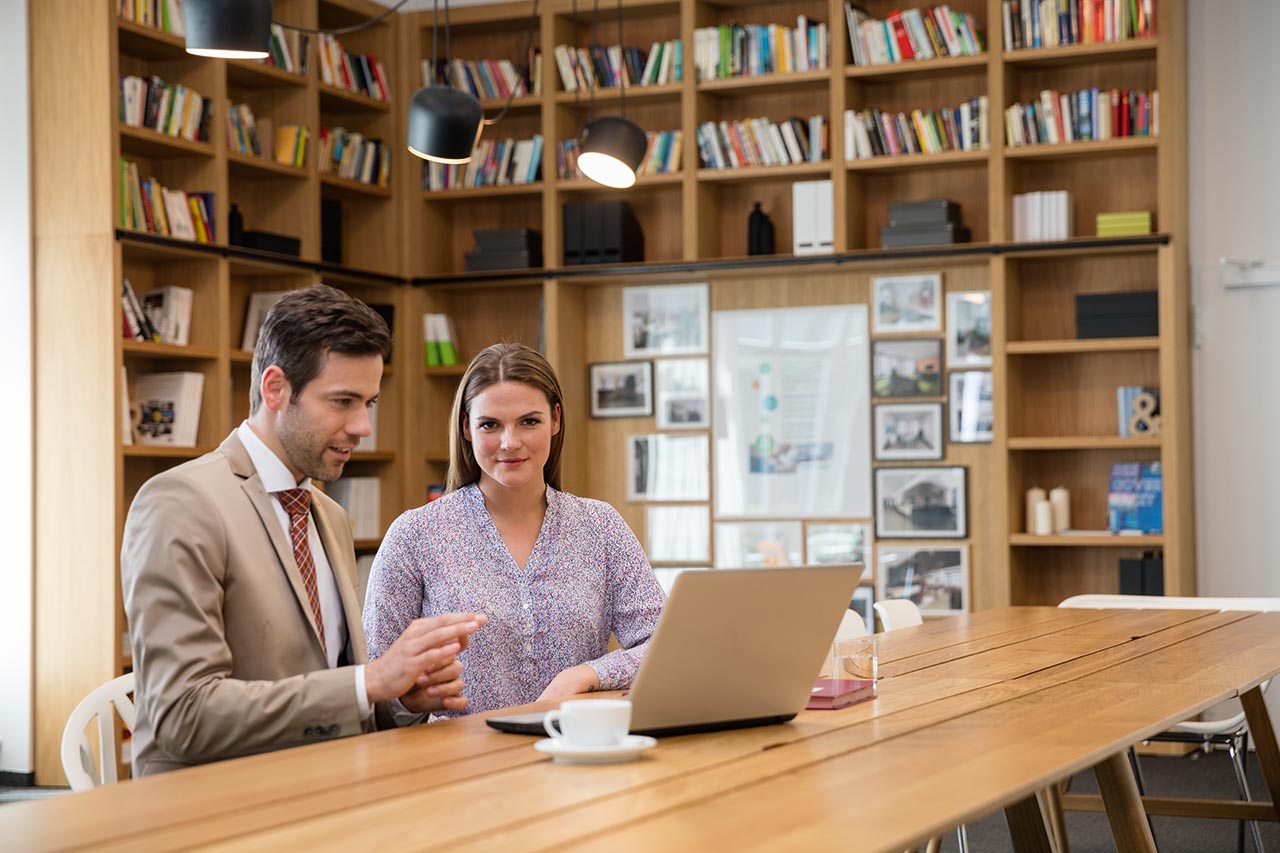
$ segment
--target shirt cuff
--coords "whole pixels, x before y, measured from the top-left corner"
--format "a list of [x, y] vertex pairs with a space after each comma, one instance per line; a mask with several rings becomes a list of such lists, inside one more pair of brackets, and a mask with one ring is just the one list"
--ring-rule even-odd
[[365, 676], [365, 665], [356, 665], [355, 670], [355, 685], [357, 697], [357, 703], [360, 713], [361, 721], [368, 720], [372, 713], [373, 709], [367, 694]]

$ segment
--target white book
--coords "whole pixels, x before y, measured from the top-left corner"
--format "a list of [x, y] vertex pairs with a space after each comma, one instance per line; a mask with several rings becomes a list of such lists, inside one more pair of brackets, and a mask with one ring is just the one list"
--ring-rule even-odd
[[241, 349], [252, 352], [256, 346], [260, 330], [271, 308], [289, 292], [287, 291], [272, 291], [270, 292], [257, 292], [252, 294], [247, 307]]
[[191, 312], [193, 303], [193, 292], [190, 288], [170, 286], [147, 292], [142, 300], [147, 317], [160, 334], [162, 342], [184, 346], [189, 345]]
[[326, 486], [326, 493], [346, 511], [352, 530], [352, 534], [355, 539], [374, 539], [381, 536], [381, 528], [379, 523], [380, 481], [375, 477], [343, 477]]
[[204, 374], [196, 372], [175, 372], [138, 375], [135, 386], [135, 393], [141, 414], [138, 431], [140, 443], [146, 445], [166, 445], [180, 447], [195, 447], [197, 440], [204, 380]]

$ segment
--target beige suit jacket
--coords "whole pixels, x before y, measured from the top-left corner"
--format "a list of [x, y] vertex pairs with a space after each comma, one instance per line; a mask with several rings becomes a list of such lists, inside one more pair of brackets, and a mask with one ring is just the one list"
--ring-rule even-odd
[[[146, 775], [192, 765], [360, 733], [363, 729], [352, 664], [329, 669], [292, 549], [245, 447], [233, 432], [217, 450], [152, 478], [139, 491], [130, 508], [124, 532], [121, 561], [123, 593], [137, 682], [133, 758], [135, 775]], [[349, 522], [341, 506], [312, 488], [312, 512], [342, 600], [349, 636], [344, 662], [365, 664], [367, 655], [356, 591], [355, 557]]]

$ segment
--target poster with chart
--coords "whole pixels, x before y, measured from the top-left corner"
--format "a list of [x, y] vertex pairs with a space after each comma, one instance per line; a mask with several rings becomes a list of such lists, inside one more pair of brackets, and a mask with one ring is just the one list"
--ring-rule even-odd
[[866, 305], [835, 305], [814, 307], [720, 312], [713, 313], [714, 489], [716, 518], [866, 518], [872, 514], [868, 318]]

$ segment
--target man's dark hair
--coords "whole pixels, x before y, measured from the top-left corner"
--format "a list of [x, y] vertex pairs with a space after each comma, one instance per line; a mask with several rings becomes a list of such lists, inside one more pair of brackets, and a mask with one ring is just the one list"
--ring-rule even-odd
[[296, 400], [306, 385], [318, 375], [328, 353], [356, 356], [380, 355], [385, 363], [391, 355], [392, 335], [384, 319], [364, 303], [336, 288], [322, 284], [290, 292], [271, 308], [260, 331], [252, 363], [250, 397], [250, 414], [255, 414], [262, 402], [261, 385], [263, 373], [272, 365], [279, 366], [292, 387], [292, 399]]

